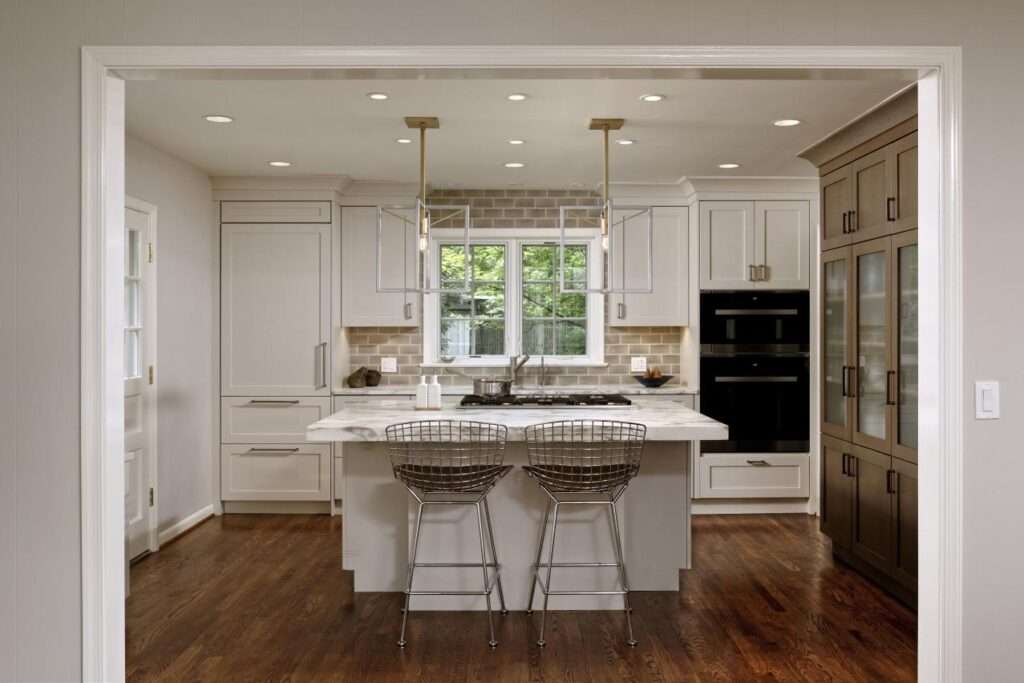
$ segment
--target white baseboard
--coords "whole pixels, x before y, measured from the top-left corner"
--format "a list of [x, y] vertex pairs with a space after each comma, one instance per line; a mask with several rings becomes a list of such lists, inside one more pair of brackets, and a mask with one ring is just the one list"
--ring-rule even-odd
[[793, 500], [769, 500], [704, 499], [691, 501], [691, 515], [740, 514], [792, 514], [796, 513], [811, 514], [810, 501], [805, 499]]
[[214, 514], [214, 507], [212, 504], [204, 507], [191, 514], [175, 523], [166, 529], [159, 531], [158, 540], [161, 546], [169, 542], [207, 519]]
[[228, 514], [331, 514], [332, 501], [223, 501], [223, 513]]

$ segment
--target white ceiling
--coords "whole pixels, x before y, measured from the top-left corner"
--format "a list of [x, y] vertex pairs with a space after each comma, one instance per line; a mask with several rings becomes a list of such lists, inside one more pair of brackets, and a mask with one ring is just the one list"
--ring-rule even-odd
[[[684, 176], [814, 176], [814, 169], [796, 154], [908, 84], [904, 74], [867, 79], [835, 80], [445, 80], [129, 81], [127, 89], [127, 131], [215, 176], [246, 175], [347, 175], [359, 180], [415, 181], [418, 173], [418, 145], [399, 145], [394, 139], [418, 135], [404, 127], [403, 116], [439, 116], [442, 128], [428, 133], [428, 178], [435, 187], [555, 187], [594, 186], [601, 178], [600, 133], [586, 129], [590, 117], [625, 117], [625, 128], [612, 136], [637, 140], [633, 146], [612, 145], [611, 174], [612, 182], [666, 183]], [[201, 117], [212, 112], [236, 117], [233, 124], [210, 124]], [[772, 120], [797, 117], [805, 123], [793, 128], [774, 128]], [[638, 96], [652, 92], [667, 95], [661, 103], [642, 103]], [[372, 101], [365, 95], [376, 90], [390, 94], [387, 102]], [[294, 164], [285, 170], [267, 167], [269, 160], [288, 160]], [[506, 95], [517, 91], [530, 94], [525, 102], [508, 102]], [[741, 168], [726, 172], [717, 167], [721, 162], [740, 162]], [[505, 169], [504, 162], [523, 162], [525, 169]], [[514, 147], [506, 143], [509, 138], [523, 138], [527, 144]]]

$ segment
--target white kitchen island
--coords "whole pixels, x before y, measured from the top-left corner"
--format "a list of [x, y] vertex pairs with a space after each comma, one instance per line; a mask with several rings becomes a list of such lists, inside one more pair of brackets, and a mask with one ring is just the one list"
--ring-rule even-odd
[[[412, 397], [345, 397], [336, 404], [337, 412], [308, 427], [308, 440], [341, 442], [343, 454], [343, 569], [353, 570], [355, 592], [403, 592], [415, 506], [403, 485], [394, 478], [384, 443], [386, 426], [399, 422], [438, 419], [471, 420], [508, 425], [510, 442], [504, 461], [516, 467], [489, 495], [503, 585], [509, 610], [525, 610], [547, 497], [519, 466], [527, 463], [523, 429], [530, 424], [561, 419], [618, 419], [647, 425], [647, 442], [640, 471], [619, 502], [624, 547], [632, 591], [678, 591], [679, 570], [690, 567], [690, 450], [700, 441], [727, 439], [728, 427], [689, 408], [683, 396], [631, 396], [634, 405], [618, 408], [523, 409], [519, 408], [458, 409], [458, 399], [446, 397], [441, 411], [415, 411]], [[425, 513], [420, 549], [420, 562], [480, 562], [475, 510], [471, 506], [437, 507]], [[613, 555], [606, 510], [598, 506], [569, 506], [560, 512], [555, 561], [610, 561]], [[556, 589], [610, 590], [616, 583], [614, 568], [555, 569], [551, 582]], [[417, 569], [416, 589], [479, 589], [480, 570]], [[416, 596], [411, 609], [467, 610], [485, 608], [482, 596]], [[620, 596], [551, 596], [551, 609], [621, 609]]]

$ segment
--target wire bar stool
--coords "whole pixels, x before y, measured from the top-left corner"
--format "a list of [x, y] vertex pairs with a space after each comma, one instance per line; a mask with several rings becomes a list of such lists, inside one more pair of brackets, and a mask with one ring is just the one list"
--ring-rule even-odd
[[[646, 426], [632, 422], [597, 420], [566, 420], [531, 425], [525, 429], [530, 465], [523, 468], [549, 497], [538, 545], [527, 613], [532, 615], [535, 590], [539, 583], [543, 597], [543, 605], [537, 646], [543, 647], [549, 595], [623, 595], [627, 628], [627, 644], [636, 646], [632, 625], [628, 582], [617, 513], [615, 505], [632, 479], [639, 471], [646, 435]], [[553, 562], [560, 505], [607, 505], [616, 562]], [[564, 568], [597, 567], [615, 567], [618, 571], [620, 590], [592, 591], [551, 590], [551, 575], [554, 567]], [[553, 516], [547, 562], [541, 562], [547, 533], [548, 520]], [[541, 578], [541, 569], [547, 570], [545, 578]]]
[[[507, 614], [487, 494], [513, 467], [502, 464], [507, 440], [507, 427], [503, 425], [457, 420], [427, 420], [394, 424], [386, 428], [387, 447], [395, 477], [404, 484], [418, 504], [412, 547], [412, 554], [409, 562], [399, 646], [404, 648], [407, 643], [405, 635], [411, 595], [485, 595], [490, 633], [489, 645], [493, 648], [497, 645], [491, 606], [491, 594], [496, 584], [502, 614]], [[480, 541], [481, 563], [419, 563], [417, 559], [424, 509], [427, 505], [471, 505], [475, 507]], [[455, 568], [480, 567], [483, 575], [483, 588], [479, 591], [443, 591], [413, 590], [414, 571], [420, 567], [435, 567]]]

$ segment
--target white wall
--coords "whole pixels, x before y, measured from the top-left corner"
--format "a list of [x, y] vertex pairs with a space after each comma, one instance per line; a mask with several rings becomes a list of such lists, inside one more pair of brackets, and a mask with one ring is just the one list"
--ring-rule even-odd
[[157, 352], [159, 484], [159, 530], [163, 530], [212, 503], [211, 467], [212, 405], [216, 379], [212, 367], [211, 341], [213, 332], [214, 269], [216, 228], [210, 178], [202, 171], [130, 135], [126, 142], [126, 193], [158, 206], [157, 246], [158, 344]]
[[0, 2], [0, 237], [0, 520], [0, 680], [70, 680], [80, 676], [79, 379], [80, 46], [84, 44], [576, 44], [913, 44], [964, 45], [965, 367], [966, 380], [994, 378], [1003, 381], [1003, 420], [967, 423], [965, 473], [965, 681], [1019, 680], [1018, 654], [1024, 649], [1024, 549], [1020, 545], [1019, 484], [1024, 478], [1018, 431], [1024, 399], [1024, 321], [1018, 313], [1024, 290], [1020, 261], [1024, 243], [1017, 204], [1024, 152], [1024, 130], [1017, 121], [1024, 104], [1019, 72], [1024, 60], [1024, 8], [1019, 0], [644, 0], [626, 5], [616, 0], [438, 0], [425, 4], [351, 0], [236, 0], [171, 2], [152, 0], [8, 0]]

